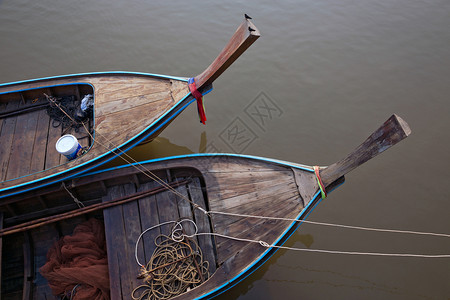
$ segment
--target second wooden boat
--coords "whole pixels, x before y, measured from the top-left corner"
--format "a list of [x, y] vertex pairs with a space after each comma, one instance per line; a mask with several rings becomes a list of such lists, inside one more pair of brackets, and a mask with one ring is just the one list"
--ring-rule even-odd
[[[34, 295], [34, 299], [52, 299], [51, 289], [38, 270], [45, 264], [43, 274], [58, 279], [51, 285], [60, 293], [86, 293], [93, 288], [101, 295], [115, 299], [127, 299], [145, 293], [143, 299], [155, 299], [165, 293], [166, 299], [208, 299], [226, 291], [258, 268], [285, 242], [328, 192], [343, 183], [345, 174], [402, 140], [410, 134], [409, 126], [394, 114], [361, 145], [347, 157], [327, 167], [318, 168], [275, 160], [242, 155], [220, 154], [199, 154], [160, 159], [93, 173], [68, 181], [63, 185], [48, 186], [36, 192], [29, 192], [19, 197], [10, 197], [1, 207], [4, 230], [0, 230], [0, 243], [3, 238], [3, 263], [2, 290], [9, 299], [20, 299], [24, 295]], [[64, 268], [53, 268], [50, 262], [46, 262], [47, 252], [62, 235], [69, 234], [76, 225], [87, 220], [87, 215], [104, 221], [105, 241], [101, 240], [103, 284], [98, 284], [90, 277], [73, 277], [83, 271], [70, 272], [70, 263], [65, 274], [58, 273]], [[142, 272], [137, 261], [144, 265], [159, 253], [161, 246], [158, 236], [162, 234], [169, 236], [174, 232], [171, 225], [180, 220], [189, 220], [197, 225], [199, 235], [195, 235], [190, 223], [183, 224], [186, 233], [194, 237], [182, 239], [187, 249], [174, 259], [153, 264], [143, 276], [148, 279], [150, 285], [135, 289], [144, 283], [136, 277]], [[186, 287], [179, 279], [170, 278], [165, 281], [175, 283], [169, 287], [161, 287], [160, 278], [184, 269], [186, 260], [198, 252], [197, 243], [203, 255], [191, 265], [195, 275], [189, 275]], [[182, 286], [186, 288], [177, 294], [171, 292]], [[77, 204], [83, 203], [86, 207], [73, 210]], [[272, 218], [255, 218], [251, 216], [264, 216]], [[64, 275], [65, 281], [58, 281]]]
[[[196, 100], [201, 118], [205, 121], [201, 96], [212, 88], [212, 84], [259, 36], [259, 32], [247, 16], [219, 55], [204, 72], [191, 79], [178, 77], [150, 74], [126, 72], [108, 72], [71, 75], [0, 84], [0, 198], [6, 197], [68, 178], [90, 170], [110, 160], [140, 143], [152, 140], [182, 111], [191, 103]], [[55, 145], [60, 137], [66, 134], [71, 134], [77, 138], [81, 146], [85, 148], [77, 158], [69, 161], [66, 157], [57, 152]], [[93, 107], [80, 112], [84, 98], [89, 103], [87, 95], [93, 95]], [[89, 109], [93, 109], [92, 114], [88, 114]]]

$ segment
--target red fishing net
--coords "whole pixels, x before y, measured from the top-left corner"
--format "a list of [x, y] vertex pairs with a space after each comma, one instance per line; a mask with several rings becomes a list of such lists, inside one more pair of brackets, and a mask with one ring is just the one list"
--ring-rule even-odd
[[81, 299], [106, 300], [110, 298], [109, 293], [109, 277], [106, 250], [105, 234], [103, 225], [98, 219], [89, 219], [91, 220], [78, 225], [71, 236], [66, 236], [60, 239], [47, 253], [47, 263], [40, 269], [40, 273], [48, 280], [48, 283], [54, 295], [67, 295], [70, 299], [70, 293], [73, 291], [71, 300]]

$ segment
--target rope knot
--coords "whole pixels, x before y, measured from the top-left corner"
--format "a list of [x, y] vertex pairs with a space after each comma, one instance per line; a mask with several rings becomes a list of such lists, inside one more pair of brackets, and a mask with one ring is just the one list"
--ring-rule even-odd
[[320, 175], [320, 171], [318, 166], [314, 166], [314, 170], [316, 177], [317, 181], [321, 194], [322, 199], [325, 199], [327, 196], [326, 188], [325, 185], [324, 185]]
[[153, 273], [152, 272], [147, 270], [144, 266], [141, 266], [140, 270], [138, 274], [137, 279], [143, 279], [144, 282], [150, 283], [154, 277]]
[[261, 240], [260, 239], [259, 244], [264, 247], [268, 248], [271, 246], [266, 242]]

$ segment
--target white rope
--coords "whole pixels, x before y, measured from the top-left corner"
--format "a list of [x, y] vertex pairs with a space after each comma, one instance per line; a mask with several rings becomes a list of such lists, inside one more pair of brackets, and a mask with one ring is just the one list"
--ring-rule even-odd
[[[400, 253], [390, 253], [368, 252], [344, 251], [333, 250], [313, 249], [300, 248], [272, 245], [262, 240], [257, 240], [235, 237], [217, 233], [202, 233], [198, 232], [198, 228], [195, 223], [195, 222], [189, 219], [183, 219], [179, 221], [170, 221], [155, 225], [143, 231], [138, 237], [135, 248], [135, 258], [138, 265], [143, 266], [138, 260], [137, 251], [139, 241], [146, 232], [155, 228], [169, 224], [175, 223], [172, 229], [171, 238], [172, 240], [180, 242], [186, 237], [191, 238], [195, 236], [205, 236], [203, 235], [215, 236], [244, 242], [257, 243], [266, 248], [273, 248], [297, 251], [312, 252], [334, 254], [357, 255], [374, 256], [397, 257], [431, 258], [450, 258], [450, 254], [438, 254], [434, 255], [422, 254]], [[183, 222], [188, 222], [194, 225], [195, 230], [193, 234], [189, 235], [183, 233]], [[271, 218], [275, 220], [279, 218]]]
[[232, 216], [251, 218], [256, 218], [272, 220], [277, 220], [295, 222], [295, 221], [300, 222], [316, 225], [336, 227], [361, 230], [370, 231], [382, 232], [397, 233], [407, 234], [424, 235], [444, 237], [450, 238], [450, 234], [439, 233], [421, 232], [414, 231], [400, 230], [385, 229], [365, 227], [336, 224], [320, 222], [311, 221], [294, 219], [288, 218], [276, 217], [264, 216], [250, 215], [233, 213], [214, 211], [208, 211], [207, 214], [218, 214]]
[[335, 254], [360, 255], [373, 256], [379, 256], [400, 257], [433, 258], [450, 258], [450, 254], [442, 254], [434, 255], [420, 254], [398, 253], [388, 253], [366, 252], [340, 251], [334, 250], [311, 249], [301, 248], [296, 248], [283, 246], [271, 245], [266, 242], [262, 240], [256, 240], [240, 238], [225, 235], [216, 233], [197, 233], [196, 236], [205, 235], [212, 235], [224, 238], [245, 242], [253, 243], [257, 243], [264, 247], [269, 248], [273, 248], [289, 250], [297, 251], [312, 252], [324, 253]]
[[64, 182], [62, 182], [62, 186], [72, 198], [74, 202], [78, 205], [79, 208], [84, 208], [85, 206], [82, 202], [75, 197], [67, 188]]

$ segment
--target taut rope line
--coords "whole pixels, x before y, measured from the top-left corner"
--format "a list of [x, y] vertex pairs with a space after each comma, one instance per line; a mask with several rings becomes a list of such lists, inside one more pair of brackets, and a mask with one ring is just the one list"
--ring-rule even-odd
[[224, 215], [241, 217], [250, 218], [256, 218], [272, 220], [278, 220], [285, 221], [306, 223], [316, 225], [336, 227], [351, 229], [370, 231], [382, 232], [397, 233], [434, 236], [450, 238], [450, 234], [438, 233], [423, 232], [403, 230], [383, 229], [348, 225], [327, 223], [321, 222], [302, 220], [289, 218], [262, 216], [242, 214], [224, 212], [214, 211], [207, 211], [207, 214], [219, 214]]
[[[314, 249], [298, 248], [274, 245], [272, 245], [262, 240], [257, 240], [235, 237], [217, 233], [200, 233], [194, 221], [187, 219], [183, 219], [179, 221], [169, 221], [164, 223], [158, 224], [143, 231], [136, 242], [135, 253], [136, 260], [139, 265], [142, 266], [139, 262], [137, 256], [137, 249], [139, 241], [146, 232], [160, 226], [176, 223], [172, 230], [171, 239], [175, 241], [182, 241], [184, 237], [189, 238], [196, 236], [208, 235], [209, 236], [215, 236], [244, 242], [260, 244], [263, 247], [297, 251], [312, 252], [334, 254], [357, 255], [375, 256], [400, 257], [427, 258], [450, 258], [450, 254], [438, 254], [434, 255], [422, 254], [400, 253], [390, 253], [368, 252], [344, 251], [332, 250]], [[182, 233], [183, 229], [182, 224], [184, 222], [193, 223], [195, 230], [193, 234], [189, 235]], [[284, 218], [269, 218], [272, 219], [282, 219]], [[285, 220], [291, 220], [293, 219], [283, 219]], [[312, 222], [317, 224], [318, 222]]]

